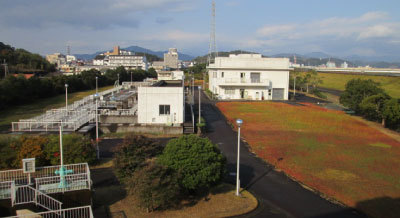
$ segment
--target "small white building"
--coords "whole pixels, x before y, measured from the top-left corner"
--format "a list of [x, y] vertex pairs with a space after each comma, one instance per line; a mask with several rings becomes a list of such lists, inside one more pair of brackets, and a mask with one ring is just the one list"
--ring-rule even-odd
[[288, 100], [289, 88], [289, 69], [290, 64], [288, 58], [263, 58], [261, 54], [232, 54], [228, 57], [215, 57], [215, 63], [208, 66], [209, 78], [209, 90], [220, 99], [236, 99], [259, 100]]
[[157, 79], [160, 80], [183, 80], [184, 72], [182, 71], [158, 71], [157, 74]]
[[184, 88], [183, 81], [160, 81], [152, 86], [148, 87], [138, 87], [138, 124], [145, 124], [175, 126], [179, 126], [184, 123], [185, 113]]

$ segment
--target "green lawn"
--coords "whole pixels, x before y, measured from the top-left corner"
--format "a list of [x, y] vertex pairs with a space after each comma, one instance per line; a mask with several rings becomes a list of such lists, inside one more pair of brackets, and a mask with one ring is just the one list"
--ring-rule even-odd
[[[43, 99], [38, 100], [33, 103], [28, 104], [24, 105], [14, 106], [5, 110], [0, 111], [0, 131], [10, 130], [11, 126], [11, 122], [19, 121], [19, 119], [28, 119], [41, 114], [50, 109], [59, 108], [65, 106], [65, 95], [59, 95], [54, 97]], [[94, 90], [85, 91], [81, 92], [69, 93], [68, 96], [68, 100], [70, 104], [73, 102], [81, 99], [96, 92], [94, 88]], [[113, 88], [113, 86], [109, 86], [105, 87], [99, 88], [99, 92], [102, 91]]]
[[326, 73], [318, 73], [319, 77], [321, 78], [323, 82], [320, 86], [320, 87], [333, 89], [340, 90], [345, 90], [345, 87], [346, 83], [352, 79], [371, 79], [374, 81], [379, 82], [382, 86], [383, 89], [391, 96], [395, 98], [400, 98], [400, 77], [377, 76], [363, 75], [348, 75], [344, 74]]

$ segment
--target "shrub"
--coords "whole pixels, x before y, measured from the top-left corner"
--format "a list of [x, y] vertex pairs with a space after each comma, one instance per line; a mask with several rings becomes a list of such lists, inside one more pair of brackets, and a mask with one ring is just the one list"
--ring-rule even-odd
[[198, 190], [202, 188], [207, 188], [221, 181], [225, 173], [225, 168], [226, 160], [217, 147], [208, 139], [199, 137], [195, 135], [186, 135], [176, 139], [170, 140], [159, 159], [160, 163], [161, 163], [181, 173], [182, 178], [180, 182], [181, 187], [190, 192]]
[[38, 136], [32, 136], [28, 137], [22, 136], [11, 145], [11, 148], [16, 149], [17, 151], [16, 159], [14, 161], [14, 166], [22, 167], [22, 159], [29, 158], [35, 158], [36, 164], [38, 166], [43, 166], [48, 165], [49, 161], [46, 158], [44, 150], [45, 145], [48, 143], [48, 139], [46, 137]]
[[380, 94], [370, 96], [364, 99], [363, 100], [359, 105], [360, 109], [360, 113], [366, 118], [375, 121], [380, 121], [384, 120], [382, 115], [385, 104], [385, 102], [389, 100], [390, 98], [391, 97], [384, 93], [380, 93]]
[[0, 169], [3, 170], [9, 169], [16, 168], [20, 167], [20, 164], [16, 165], [15, 164], [15, 160], [17, 157], [17, 150], [11, 146], [9, 145], [15, 143], [16, 139], [8, 136], [0, 136]]
[[143, 136], [127, 135], [124, 140], [122, 144], [117, 147], [116, 152], [114, 156], [114, 169], [117, 177], [123, 182], [127, 178], [132, 176], [135, 171], [145, 165], [145, 160], [154, 157], [162, 153], [162, 147], [157, 143]]
[[[63, 135], [63, 154], [64, 164], [86, 163], [91, 164], [96, 161], [96, 150], [90, 139], [88, 137], [76, 134], [69, 134], [67, 135]], [[49, 161], [51, 165], [56, 165], [60, 164], [60, 156], [59, 135], [53, 135], [49, 137], [49, 141], [45, 148], [46, 157]]]
[[148, 212], [155, 210], [160, 210], [169, 208], [174, 206], [178, 204], [180, 200], [180, 189], [178, 183], [179, 177], [177, 173], [173, 170], [165, 166], [161, 165], [154, 161], [149, 160], [145, 166], [137, 170], [133, 173], [133, 177], [127, 179], [127, 184], [129, 188], [129, 194], [134, 194], [137, 199], [140, 206], [147, 209]]
[[392, 99], [387, 101], [383, 109], [382, 115], [386, 122], [387, 127], [391, 128], [395, 130], [400, 131], [400, 100], [392, 98]]

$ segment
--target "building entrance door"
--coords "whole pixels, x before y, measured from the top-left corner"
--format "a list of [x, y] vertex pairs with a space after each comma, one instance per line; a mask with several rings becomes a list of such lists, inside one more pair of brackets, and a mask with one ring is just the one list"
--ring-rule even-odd
[[241, 99], [244, 99], [245, 97], [245, 90], [244, 89], [240, 89], [240, 95]]

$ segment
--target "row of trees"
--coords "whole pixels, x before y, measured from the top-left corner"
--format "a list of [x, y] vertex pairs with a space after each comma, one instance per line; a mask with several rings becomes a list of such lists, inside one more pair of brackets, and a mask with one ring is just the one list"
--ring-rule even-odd
[[380, 86], [380, 84], [370, 79], [366, 80], [354, 79], [349, 81], [346, 85], [345, 91], [343, 93], [340, 97], [340, 103], [354, 111], [358, 114], [363, 116], [368, 119], [374, 121], [381, 122], [384, 127], [387, 127], [395, 130], [400, 131], [400, 99], [396, 99], [389, 96]]
[[[48, 61], [38, 54], [34, 54], [27, 51], [23, 49], [16, 49], [8, 45], [6, 45], [0, 42], [0, 60], [2, 64], [4, 60], [8, 63], [10, 73], [16, 73], [29, 71], [40, 72], [54, 72], [56, 67], [48, 62]], [[0, 77], [4, 77], [4, 68], [0, 68]]]
[[319, 76], [317, 71], [313, 70], [306, 72], [302, 72], [295, 70], [290, 74], [289, 85], [290, 89], [295, 89], [303, 92], [304, 91], [308, 93], [311, 93], [317, 96], [323, 98], [327, 98], [317, 89], [318, 85], [322, 84], [322, 80]]
[[68, 91], [69, 93], [96, 88], [96, 77], [98, 77], [98, 86], [100, 87], [108, 85], [112, 85], [119, 79], [120, 82], [125, 81], [130, 81], [132, 76], [132, 81], [141, 81], [148, 77], [156, 77], [157, 75], [154, 69], [151, 68], [149, 71], [137, 70], [128, 71], [123, 67], [119, 67], [114, 70], [108, 70], [104, 75], [94, 69], [87, 71], [83, 71], [81, 74], [69, 76], [60, 75], [56, 76], [39, 78], [40, 77], [32, 77], [28, 79], [21, 75], [19, 76], [15, 76], [11, 75], [4, 79], [0, 80], [0, 109], [4, 109], [11, 106], [29, 103], [41, 98], [46, 98], [65, 93], [65, 84], [69, 84]]
[[154, 142], [142, 136], [128, 135], [117, 149], [114, 160], [114, 164], [115, 172], [120, 181], [124, 183], [128, 189], [128, 193], [134, 195], [141, 206], [149, 211], [164, 209], [178, 205], [180, 201], [191, 195], [201, 193], [206, 193], [214, 185], [219, 183], [223, 178], [226, 172], [225, 168], [226, 160], [217, 147], [206, 138], [202, 138], [194, 135], [188, 135], [175, 139], [170, 140], [165, 148]]
[[[51, 135], [47, 136], [19, 136], [21, 137], [3, 136], [0, 137], [0, 170], [13, 169], [18, 169], [22, 167], [22, 159], [36, 157], [36, 166], [43, 166], [56, 165], [60, 164], [60, 160], [59, 139], [58, 135]], [[67, 164], [81, 163], [86, 162], [90, 164], [96, 162], [96, 156], [95, 145], [90, 138], [76, 134], [71, 134], [63, 136], [63, 145], [64, 163]]]

